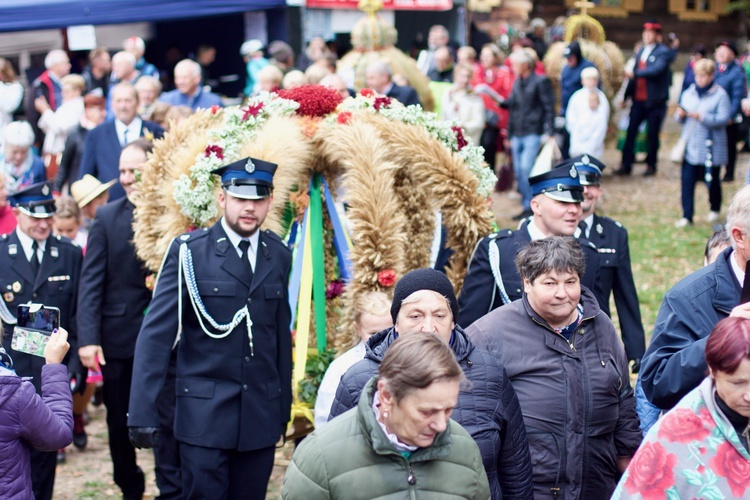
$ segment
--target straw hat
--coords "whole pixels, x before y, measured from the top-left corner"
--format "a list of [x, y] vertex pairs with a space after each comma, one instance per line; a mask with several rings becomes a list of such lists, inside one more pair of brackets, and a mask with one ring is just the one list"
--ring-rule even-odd
[[73, 183], [70, 187], [71, 194], [81, 209], [84, 207], [115, 184], [118, 180], [114, 179], [106, 183], [102, 183], [96, 178], [90, 174], [86, 174], [79, 180]]

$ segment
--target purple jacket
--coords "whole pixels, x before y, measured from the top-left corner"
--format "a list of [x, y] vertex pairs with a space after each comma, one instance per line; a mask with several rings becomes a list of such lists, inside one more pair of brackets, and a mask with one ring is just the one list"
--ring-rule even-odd
[[65, 364], [49, 364], [42, 367], [41, 386], [42, 396], [37, 395], [31, 382], [17, 376], [11, 371], [0, 365], [0, 450], [4, 450], [0, 459], [0, 498], [33, 499], [32, 487], [30, 475], [30, 447], [45, 451], [55, 451], [71, 444], [73, 427], [72, 402]]

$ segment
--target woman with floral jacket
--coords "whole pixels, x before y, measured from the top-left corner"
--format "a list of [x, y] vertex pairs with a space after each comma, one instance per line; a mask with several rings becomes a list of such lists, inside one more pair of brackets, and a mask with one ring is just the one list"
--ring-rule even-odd
[[749, 446], [750, 422], [750, 318], [728, 317], [718, 323], [710, 335], [706, 347], [706, 357], [710, 375], [695, 389], [687, 395], [650, 430], [619, 483], [612, 499], [657, 499], [703, 498], [707, 499], [746, 498], [750, 497], [750, 450]]

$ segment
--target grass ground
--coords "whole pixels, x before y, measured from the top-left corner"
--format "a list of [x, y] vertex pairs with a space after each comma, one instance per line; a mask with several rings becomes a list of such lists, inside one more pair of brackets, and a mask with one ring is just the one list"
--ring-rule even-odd
[[[611, 174], [619, 165], [620, 154], [611, 148], [607, 150], [603, 159], [608, 166], [604, 179], [605, 195], [600, 212], [621, 222], [629, 231], [632, 263], [646, 334], [650, 336], [663, 294], [680, 279], [702, 265], [704, 244], [714, 229], [704, 220], [709, 211], [705, 186], [699, 185], [696, 190], [696, 222], [694, 226], [676, 230], [672, 224], [681, 217], [679, 167], [669, 164], [668, 153], [679, 131], [669, 118], [665, 124], [658, 175], [654, 178], [640, 177], [644, 167], [637, 164], [633, 177], [617, 178]], [[107, 446], [104, 408], [92, 408], [88, 449], [83, 453], [69, 447], [68, 462], [58, 467], [55, 498], [63, 499], [119, 497], [119, 488], [114, 484]], [[520, 211], [519, 201], [507, 193], [493, 194], [494, 210], [500, 227], [516, 227], [511, 217]], [[278, 498], [285, 469], [293, 451], [290, 444], [277, 453], [276, 465], [269, 488], [268, 498]], [[732, 195], [742, 186], [747, 169], [748, 155], [740, 155], [735, 183], [724, 185], [723, 217]], [[143, 450], [138, 452], [139, 463], [147, 475], [147, 498], [158, 494], [153, 475], [153, 456], [149, 451]]]

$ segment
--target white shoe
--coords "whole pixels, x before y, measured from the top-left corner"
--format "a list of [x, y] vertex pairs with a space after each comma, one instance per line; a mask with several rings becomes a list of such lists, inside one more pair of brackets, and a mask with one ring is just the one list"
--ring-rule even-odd
[[681, 218], [681, 219], [676, 222], [675, 222], [674, 226], [677, 228], [683, 228], [687, 226], [692, 224], [689, 220], [685, 218]]
[[720, 218], [720, 213], [716, 211], [711, 211], [708, 215], [706, 220], [708, 221], [706, 222], [712, 223], [718, 221]]

